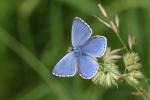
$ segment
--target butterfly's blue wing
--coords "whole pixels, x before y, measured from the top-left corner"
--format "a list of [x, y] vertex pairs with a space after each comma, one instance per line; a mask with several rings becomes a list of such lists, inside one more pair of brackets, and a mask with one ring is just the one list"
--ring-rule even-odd
[[96, 74], [98, 70], [98, 64], [95, 59], [92, 58], [88, 56], [79, 56], [78, 59], [78, 70], [81, 76], [85, 79], [92, 79], [90, 78], [94, 77], [95, 73]]
[[73, 52], [71, 52], [69, 53], [60, 60], [56, 65], [53, 70], [53, 74], [60, 77], [70, 77], [75, 75], [76, 74], [77, 66], [76, 58]]
[[99, 57], [103, 56], [106, 50], [107, 44], [107, 39], [103, 36], [94, 36], [96, 37], [91, 37], [82, 47], [82, 51], [88, 55], [94, 57]]
[[90, 37], [92, 33], [92, 31], [88, 24], [86, 23], [81, 19], [77, 17], [76, 17], [73, 22], [72, 29], [72, 44], [74, 48], [78, 47], [84, 44]]

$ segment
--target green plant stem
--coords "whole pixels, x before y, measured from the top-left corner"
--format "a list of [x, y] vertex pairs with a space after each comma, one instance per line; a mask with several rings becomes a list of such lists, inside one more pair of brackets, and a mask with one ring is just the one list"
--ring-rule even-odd
[[[127, 52], [130, 52], [126, 45], [122, 39], [119, 34], [119, 30], [118, 27], [115, 26], [116, 30], [115, 32], [114, 27], [111, 22], [112, 22], [110, 18], [109, 17], [105, 17], [107, 21], [104, 20], [100, 18], [96, 17], [99, 21], [108, 27], [112, 29], [115, 33], [115, 34], [121, 43], [124, 48]], [[148, 88], [149, 91], [150, 87], [147, 81], [146, 80], [145, 76], [144, 75], [144, 80], [147, 88]], [[142, 97], [144, 100], [148, 100], [148, 99], [142, 92]], [[139, 92], [141, 91], [137, 88], [139, 87], [136, 87], [134, 84], [133, 87]], [[126, 73], [126, 69], [127, 71], [126, 67], [124, 73]]]
[[[122, 45], [127, 52], [129, 52], [129, 50], [122, 39], [119, 34], [119, 30], [118, 28], [116, 33], [115, 31], [115, 33], [117, 37], [120, 41]], [[146, 80], [145, 76], [144, 75], [144, 80], [147, 88], [148, 88], [149, 91], [150, 87], [147, 81]], [[148, 100], [148, 99], [142, 92], [142, 96], [144, 100]], [[134, 87], [139, 93], [140, 91], [135, 85]], [[108, 18], [106, 19], [110, 22], [112, 21]], [[124, 72], [126, 73], [126, 67]], [[111, 28], [113, 31], [112, 25]], [[110, 24], [111, 26], [111, 23]]]
[[[97, 19], [108, 27], [112, 29], [114, 32], [113, 27], [111, 23], [111, 19], [108, 17], [106, 17], [106, 19], [108, 22], [108, 23], [100, 18], [96, 17]], [[119, 30], [118, 28], [116, 33], [115, 31], [115, 33], [117, 37], [120, 41], [126, 51], [129, 52], [129, 51], [127, 47], [122, 39], [119, 34]], [[107, 23], [109, 25], [104, 24]]]
[[129, 52], [128, 48], [127, 47], [122, 39], [119, 34], [120, 33], [116, 33], [116, 35], [120, 41], [126, 51]]
[[[148, 100], [148, 98], [142, 93], [141, 95], [144, 100]], [[140, 94], [141, 92], [138, 88], [137, 86], [133, 85], [134, 89], [135, 88]]]
[[149, 91], [150, 89], [150, 87], [144, 75], [143, 75], [146, 86], [148, 89]]

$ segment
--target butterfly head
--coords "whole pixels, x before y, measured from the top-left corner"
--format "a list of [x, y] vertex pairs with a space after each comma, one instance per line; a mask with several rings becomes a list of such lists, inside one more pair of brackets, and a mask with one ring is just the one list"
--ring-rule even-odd
[[73, 51], [74, 52], [76, 56], [85, 55], [86, 55], [82, 50], [81, 48], [74, 48]]

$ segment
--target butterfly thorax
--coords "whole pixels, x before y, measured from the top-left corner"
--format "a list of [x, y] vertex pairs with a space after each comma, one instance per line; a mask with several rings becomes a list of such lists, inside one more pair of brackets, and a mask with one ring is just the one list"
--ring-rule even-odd
[[82, 50], [81, 48], [73, 48], [73, 50], [72, 50], [75, 54], [77, 56], [86, 55]]

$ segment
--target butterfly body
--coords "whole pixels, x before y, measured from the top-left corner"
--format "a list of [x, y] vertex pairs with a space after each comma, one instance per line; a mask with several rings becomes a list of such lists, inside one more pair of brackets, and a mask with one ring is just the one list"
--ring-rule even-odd
[[82, 50], [81, 48], [75, 48], [77, 49], [73, 49], [73, 51], [75, 54], [75, 56], [78, 56], [76, 57], [86, 55]]
[[91, 37], [92, 33], [92, 31], [88, 24], [86, 23], [81, 19], [77, 17], [76, 17], [73, 22], [72, 31], [72, 43], [73, 49], [56, 64], [53, 70], [53, 74], [60, 77], [71, 77], [75, 75], [77, 71], [84, 79], [90, 79], [97, 73], [99, 66], [96, 60], [96, 58], [103, 56], [106, 50], [107, 42], [106, 38], [103, 36], [99, 36]]

